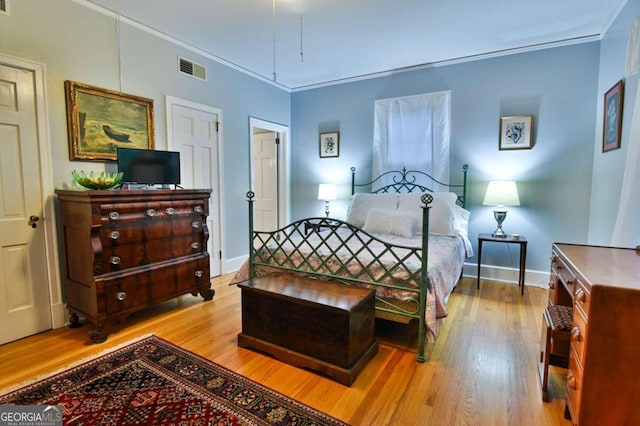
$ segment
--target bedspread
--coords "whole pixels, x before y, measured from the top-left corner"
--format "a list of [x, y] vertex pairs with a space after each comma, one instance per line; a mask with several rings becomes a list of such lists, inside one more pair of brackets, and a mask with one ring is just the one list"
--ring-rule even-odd
[[[377, 297], [384, 299], [415, 303], [417, 313], [419, 293], [413, 289], [418, 289], [421, 266], [421, 237], [407, 238], [390, 235], [374, 235], [393, 246], [386, 246], [375, 239], [355, 237], [351, 229], [338, 229], [334, 231], [313, 232], [303, 237], [286, 239], [284, 243], [266, 241], [257, 248], [255, 253], [256, 275], [260, 276], [283, 270], [267, 266], [276, 264], [279, 268], [293, 269], [302, 273], [349, 277], [365, 281], [374, 281], [376, 285], [361, 283], [359, 285], [375, 289]], [[430, 289], [427, 295], [427, 323], [433, 323], [435, 318], [447, 317], [446, 302], [460, 276], [465, 256], [465, 246], [462, 238], [447, 236], [429, 235], [428, 270]], [[231, 285], [246, 280], [249, 276], [248, 260], [231, 281]]]

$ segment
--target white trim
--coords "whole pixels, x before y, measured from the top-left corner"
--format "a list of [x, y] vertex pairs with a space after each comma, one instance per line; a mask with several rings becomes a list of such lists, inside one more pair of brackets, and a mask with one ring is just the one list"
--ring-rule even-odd
[[[223, 167], [224, 162], [221, 160], [224, 158], [223, 147], [223, 114], [222, 110], [216, 107], [198, 103], [169, 95], [165, 95], [165, 107], [166, 105], [165, 115], [167, 127], [167, 145], [170, 150], [174, 145], [173, 135], [172, 106], [180, 106], [210, 113], [218, 115], [218, 136], [217, 140], [218, 160], [218, 188], [211, 188], [218, 197], [218, 211], [217, 213], [219, 229], [210, 231], [220, 238], [220, 249], [223, 255], [227, 253], [226, 246], [226, 241], [224, 233], [224, 216], [223, 212], [224, 188], [225, 187], [223, 178], [224, 174]], [[220, 273], [224, 273], [223, 267], [224, 263], [222, 257], [220, 257]]]
[[249, 170], [249, 182], [252, 182], [253, 164], [253, 136], [255, 128], [259, 128], [280, 133], [280, 149], [282, 164], [282, 168], [280, 172], [279, 192], [281, 196], [278, 208], [280, 224], [288, 224], [290, 220], [290, 197], [289, 178], [290, 174], [289, 135], [289, 127], [287, 126], [267, 121], [252, 117], [249, 117], [249, 159], [250, 163]]
[[56, 222], [56, 216], [52, 159], [47, 102], [46, 73], [46, 65], [5, 54], [0, 52], [0, 63], [28, 70], [34, 72], [35, 97], [37, 120], [36, 124], [39, 143], [39, 164], [41, 172], [41, 200], [43, 208], [42, 226], [44, 227], [46, 263], [50, 305], [50, 312], [52, 328], [57, 328], [65, 325], [65, 312], [62, 294], [58, 256], [58, 240]]
[[[482, 264], [481, 267], [481, 280], [488, 280], [509, 283], [518, 284], [519, 269], [515, 268], [508, 268]], [[550, 272], [536, 271], [527, 269], [525, 272], [525, 285], [543, 288], [548, 288], [550, 280]], [[465, 263], [463, 275], [469, 278], [477, 279], [477, 263]]]
[[[120, 21], [181, 47], [257, 79], [291, 93], [357, 81], [365, 80], [428, 68], [445, 66], [520, 53], [601, 40], [603, 33], [546, 43], [542, 43], [521, 47], [474, 55], [448, 60], [439, 61], [401, 68], [366, 74], [358, 76], [342, 78], [330, 81], [315, 83], [294, 87], [285, 86], [281, 84], [241, 66], [228, 61], [220, 57], [184, 42], [129, 18], [120, 15]], [[71, 0], [75, 3], [116, 19], [119, 15], [113, 11], [85, 0]], [[605, 29], [609, 28], [628, 0], [624, 0]]]
[[602, 39], [606, 33], [607, 33], [626, 5], [628, 1], [629, 0], [623, 0], [618, 6], [603, 29], [601, 32], [600, 39]]
[[216, 55], [177, 39], [167, 34], [163, 33], [144, 24], [127, 17], [119, 15], [115, 12], [104, 7], [92, 3], [86, 0], [71, 0], [75, 3], [93, 10], [97, 12], [115, 19], [119, 16], [120, 22], [123, 22], [159, 38], [186, 49], [214, 61], [238, 71], [269, 84], [289, 92], [289, 88], [279, 83], [265, 77], [239, 65], [226, 60]]
[[227, 274], [229, 273], [238, 271], [247, 260], [248, 260], [249, 256], [247, 255], [243, 255], [241, 256], [229, 259], [225, 259], [223, 263], [223, 274]]
[[601, 35], [592, 35], [577, 38], [547, 43], [542, 43], [518, 48], [508, 49], [447, 60], [433, 62], [373, 73], [329, 81], [321, 83], [310, 84], [289, 89], [292, 93], [346, 83], [354, 82], [392, 75], [424, 69], [440, 67], [486, 59], [552, 48], [572, 45], [601, 40]]

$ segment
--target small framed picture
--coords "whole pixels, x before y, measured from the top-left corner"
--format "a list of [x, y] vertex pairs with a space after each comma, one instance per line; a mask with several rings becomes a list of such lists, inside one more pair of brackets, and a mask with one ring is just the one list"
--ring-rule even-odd
[[623, 80], [620, 80], [604, 94], [603, 123], [603, 133], [602, 152], [605, 152], [620, 148], [621, 144], [622, 115], [623, 113]]
[[327, 133], [319, 133], [319, 154], [320, 158], [326, 158], [339, 157], [339, 132], [331, 132]]
[[505, 150], [530, 149], [533, 147], [533, 128], [534, 122], [533, 115], [518, 115], [516, 116], [505, 116], [500, 118], [500, 127], [499, 150]]

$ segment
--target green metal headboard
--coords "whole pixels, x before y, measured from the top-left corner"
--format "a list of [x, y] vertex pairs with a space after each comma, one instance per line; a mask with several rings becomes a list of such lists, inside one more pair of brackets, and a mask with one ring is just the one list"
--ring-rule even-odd
[[383, 186], [371, 192], [376, 193], [400, 193], [423, 192], [435, 192], [433, 188], [433, 184], [437, 184], [448, 189], [450, 191], [458, 193], [458, 201], [463, 208], [466, 208], [467, 194], [467, 173], [469, 168], [468, 163], [462, 166], [463, 174], [463, 184], [449, 184], [441, 182], [430, 175], [424, 172], [416, 170], [406, 170], [406, 169], [390, 171], [384, 173], [369, 182], [358, 184], [355, 183], [355, 179], [356, 167], [351, 167], [352, 180], [351, 187], [351, 195], [356, 194], [356, 188], [369, 187], [378, 182], [385, 182], [385, 179], [391, 179], [392, 183]]

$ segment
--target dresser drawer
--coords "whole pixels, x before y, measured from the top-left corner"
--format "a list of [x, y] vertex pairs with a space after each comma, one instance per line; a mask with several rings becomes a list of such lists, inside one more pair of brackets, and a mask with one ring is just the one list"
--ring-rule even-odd
[[148, 305], [149, 301], [149, 273], [143, 273], [127, 276], [129, 277], [114, 279], [116, 280], [105, 281], [104, 288], [104, 311], [106, 315], [111, 315], [125, 312], [129, 310], [137, 310]]
[[[552, 260], [552, 267], [557, 275], [558, 279], [562, 281], [570, 291], [572, 294], [575, 290], [577, 280], [571, 270], [567, 265], [562, 258], [554, 254]], [[562, 285], [559, 281], [556, 285]]]
[[96, 265], [96, 274], [120, 271], [135, 267], [178, 258], [195, 254], [202, 253], [206, 247], [203, 248], [203, 235], [200, 233], [195, 233], [191, 235], [149, 241], [112, 247], [106, 247], [101, 258], [102, 262]]
[[103, 225], [111, 223], [117, 223], [146, 220], [155, 219], [165, 219], [175, 217], [188, 216], [195, 215], [204, 217], [206, 209], [202, 200], [172, 201], [139, 202], [129, 203], [100, 204], [100, 214]]
[[567, 400], [574, 425], [578, 422], [577, 416], [580, 411], [580, 407], [582, 396], [583, 375], [582, 364], [577, 361], [575, 352], [570, 350], [569, 361], [569, 368], [567, 374]]
[[204, 286], [208, 287], [210, 283], [209, 260], [208, 255], [204, 255], [183, 260], [183, 261], [174, 263], [165, 268], [157, 269], [150, 272], [150, 282], [152, 298], [154, 302], [170, 298], [175, 294], [194, 293], [198, 287]]
[[140, 242], [167, 238], [184, 235], [197, 235], [201, 233], [203, 228], [204, 218], [198, 215], [190, 215], [192, 216], [173, 217], [168, 220], [146, 220], [139, 222], [110, 223], [100, 229], [100, 237], [103, 247], [111, 247]]
[[591, 299], [591, 295], [586, 286], [582, 282], [578, 280], [574, 290], [574, 304], [581, 309], [586, 319], [588, 319], [590, 303]]
[[586, 336], [587, 326], [587, 322], [583, 315], [578, 308], [574, 305], [573, 314], [573, 326], [571, 332], [571, 346], [581, 364], [583, 364], [584, 360], [584, 353]]

